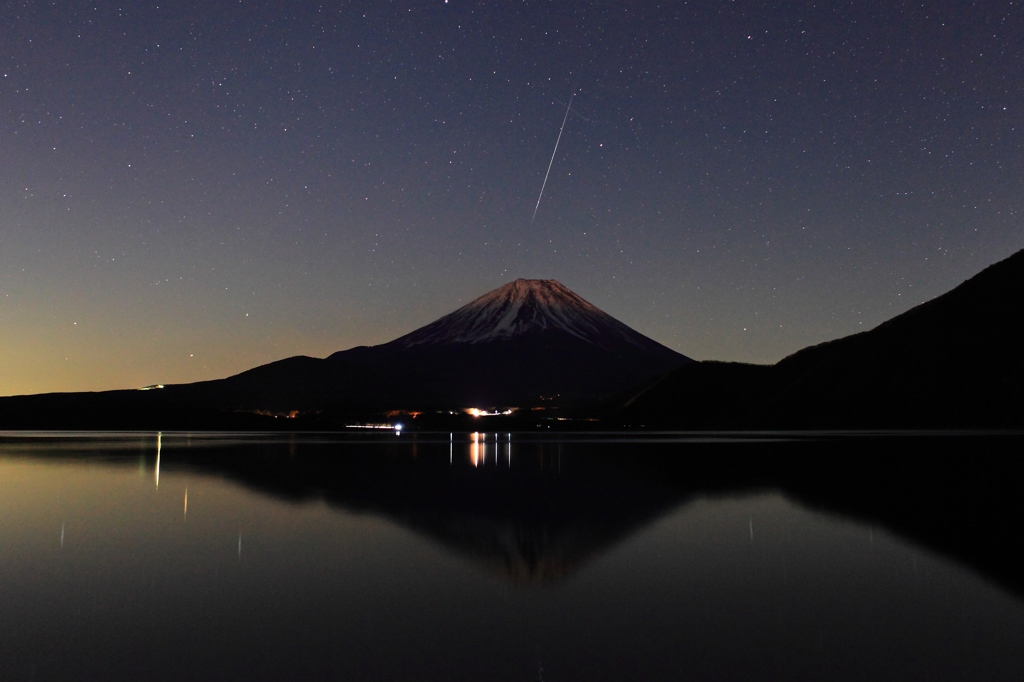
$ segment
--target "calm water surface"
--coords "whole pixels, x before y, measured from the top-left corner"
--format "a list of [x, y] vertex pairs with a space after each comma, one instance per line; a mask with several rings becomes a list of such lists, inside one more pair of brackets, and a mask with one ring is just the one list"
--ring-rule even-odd
[[[569, 437], [554, 439], [513, 435], [207, 436], [135, 434], [72, 437], [0, 435], [0, 680], [604, 680], [871, 679], [1013, 680], [1024, 676], [1024, 601], [1015, 585], [949, 551], [931, 535], [907, 537], [899, 519], [808, 500], [767, 462], [755, 475], [743, 473], [771, 441], [778, 452], [788, 437], [697, 447], [691, 438]], [[811, 448], [808, 457], [828, 458], [828, 448]]]

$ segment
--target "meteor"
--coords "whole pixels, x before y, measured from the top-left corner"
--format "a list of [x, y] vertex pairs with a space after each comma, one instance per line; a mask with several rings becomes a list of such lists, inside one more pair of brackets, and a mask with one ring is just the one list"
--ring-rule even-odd
[[557, 150], [558, 145], [571, 108], [572, 100], [575, 93], [573, 93], [570, 98], [559, 132], [556, 142], [542, 185], [531, 221], [531, 225], [534, 222], [543, 194]]

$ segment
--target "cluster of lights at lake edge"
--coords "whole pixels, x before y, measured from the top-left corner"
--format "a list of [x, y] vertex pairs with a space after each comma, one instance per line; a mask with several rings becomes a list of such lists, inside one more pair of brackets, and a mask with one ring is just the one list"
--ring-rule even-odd
[[[513, 414], [517, 408], [494, 409], [489, 410], [473, 407], [468, 408], [462, 408], [462, 412], [475, 418], [486, 416], [490, 417], [497, 416], [508, 416]], [[403, 423], [367, 423], [363, 424], [349, 424], [345, 428], [357, 429], [380, 430], [393, 430], [396, 435], [401, 435], [404, 428]], [[452, 411], [448, 414], [458, 414]], [[412, 416], [419, 415], [417, 413]]]
[[357, 429], [382, 430], [393, 430], [396, 435], [400, 435], [404, 427], [402, 423], [382, 423], [380, 424], [351, 424], [346, 426], [346, 428]]
[[496, 409], [489, 411], [478, 408], [473, 407], [469, 408], [465, 408], [464, 412], [474, 417], [474, 418], [484, 416], [507, 416], [513, 414], [516, 408], [508, 408], [501, 410]]
[[[462, 412], [472, 417], [507, 417], [515, 412], [515, 408], [507, 408], [504, 410], [497, 409], [488, 411], [477, 408], [465, 408]], [[396, 435], [401, 435], [401, 432], [404, 427], [401, 423], [385, 423], [381, 424], [350, 424], [345, 428], [356, 429], [378, 429], [388, 431], [394, 431]]]

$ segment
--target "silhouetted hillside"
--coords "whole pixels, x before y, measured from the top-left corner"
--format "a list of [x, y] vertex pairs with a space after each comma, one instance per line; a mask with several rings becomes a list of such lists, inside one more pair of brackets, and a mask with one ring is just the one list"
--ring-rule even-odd
[[770, 367], [705, 362], [681, 368], [632, 397], [617, 416], [631, 422], [647, 421], [684, 428], [897, 428], [1024, 427], [1024, 301], [1024, 250], [992, 266], [955, 289], [868, 331], [801, 350]]

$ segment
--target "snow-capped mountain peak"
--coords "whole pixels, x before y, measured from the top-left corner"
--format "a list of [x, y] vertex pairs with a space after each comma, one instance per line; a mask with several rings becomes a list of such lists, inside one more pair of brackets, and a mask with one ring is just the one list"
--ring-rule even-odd
[[395, 340], [392, 344], [407, 348], [423, 345], [446, 344], [472, 344], [509, 339], [532, 333], [555, 331], [562, 332], [600, 346], [627, 344], [643, 348], [655, 342], [645, 337], [591, 304], [555, 280], [518, 279], [488, 293], [430, 324]]

